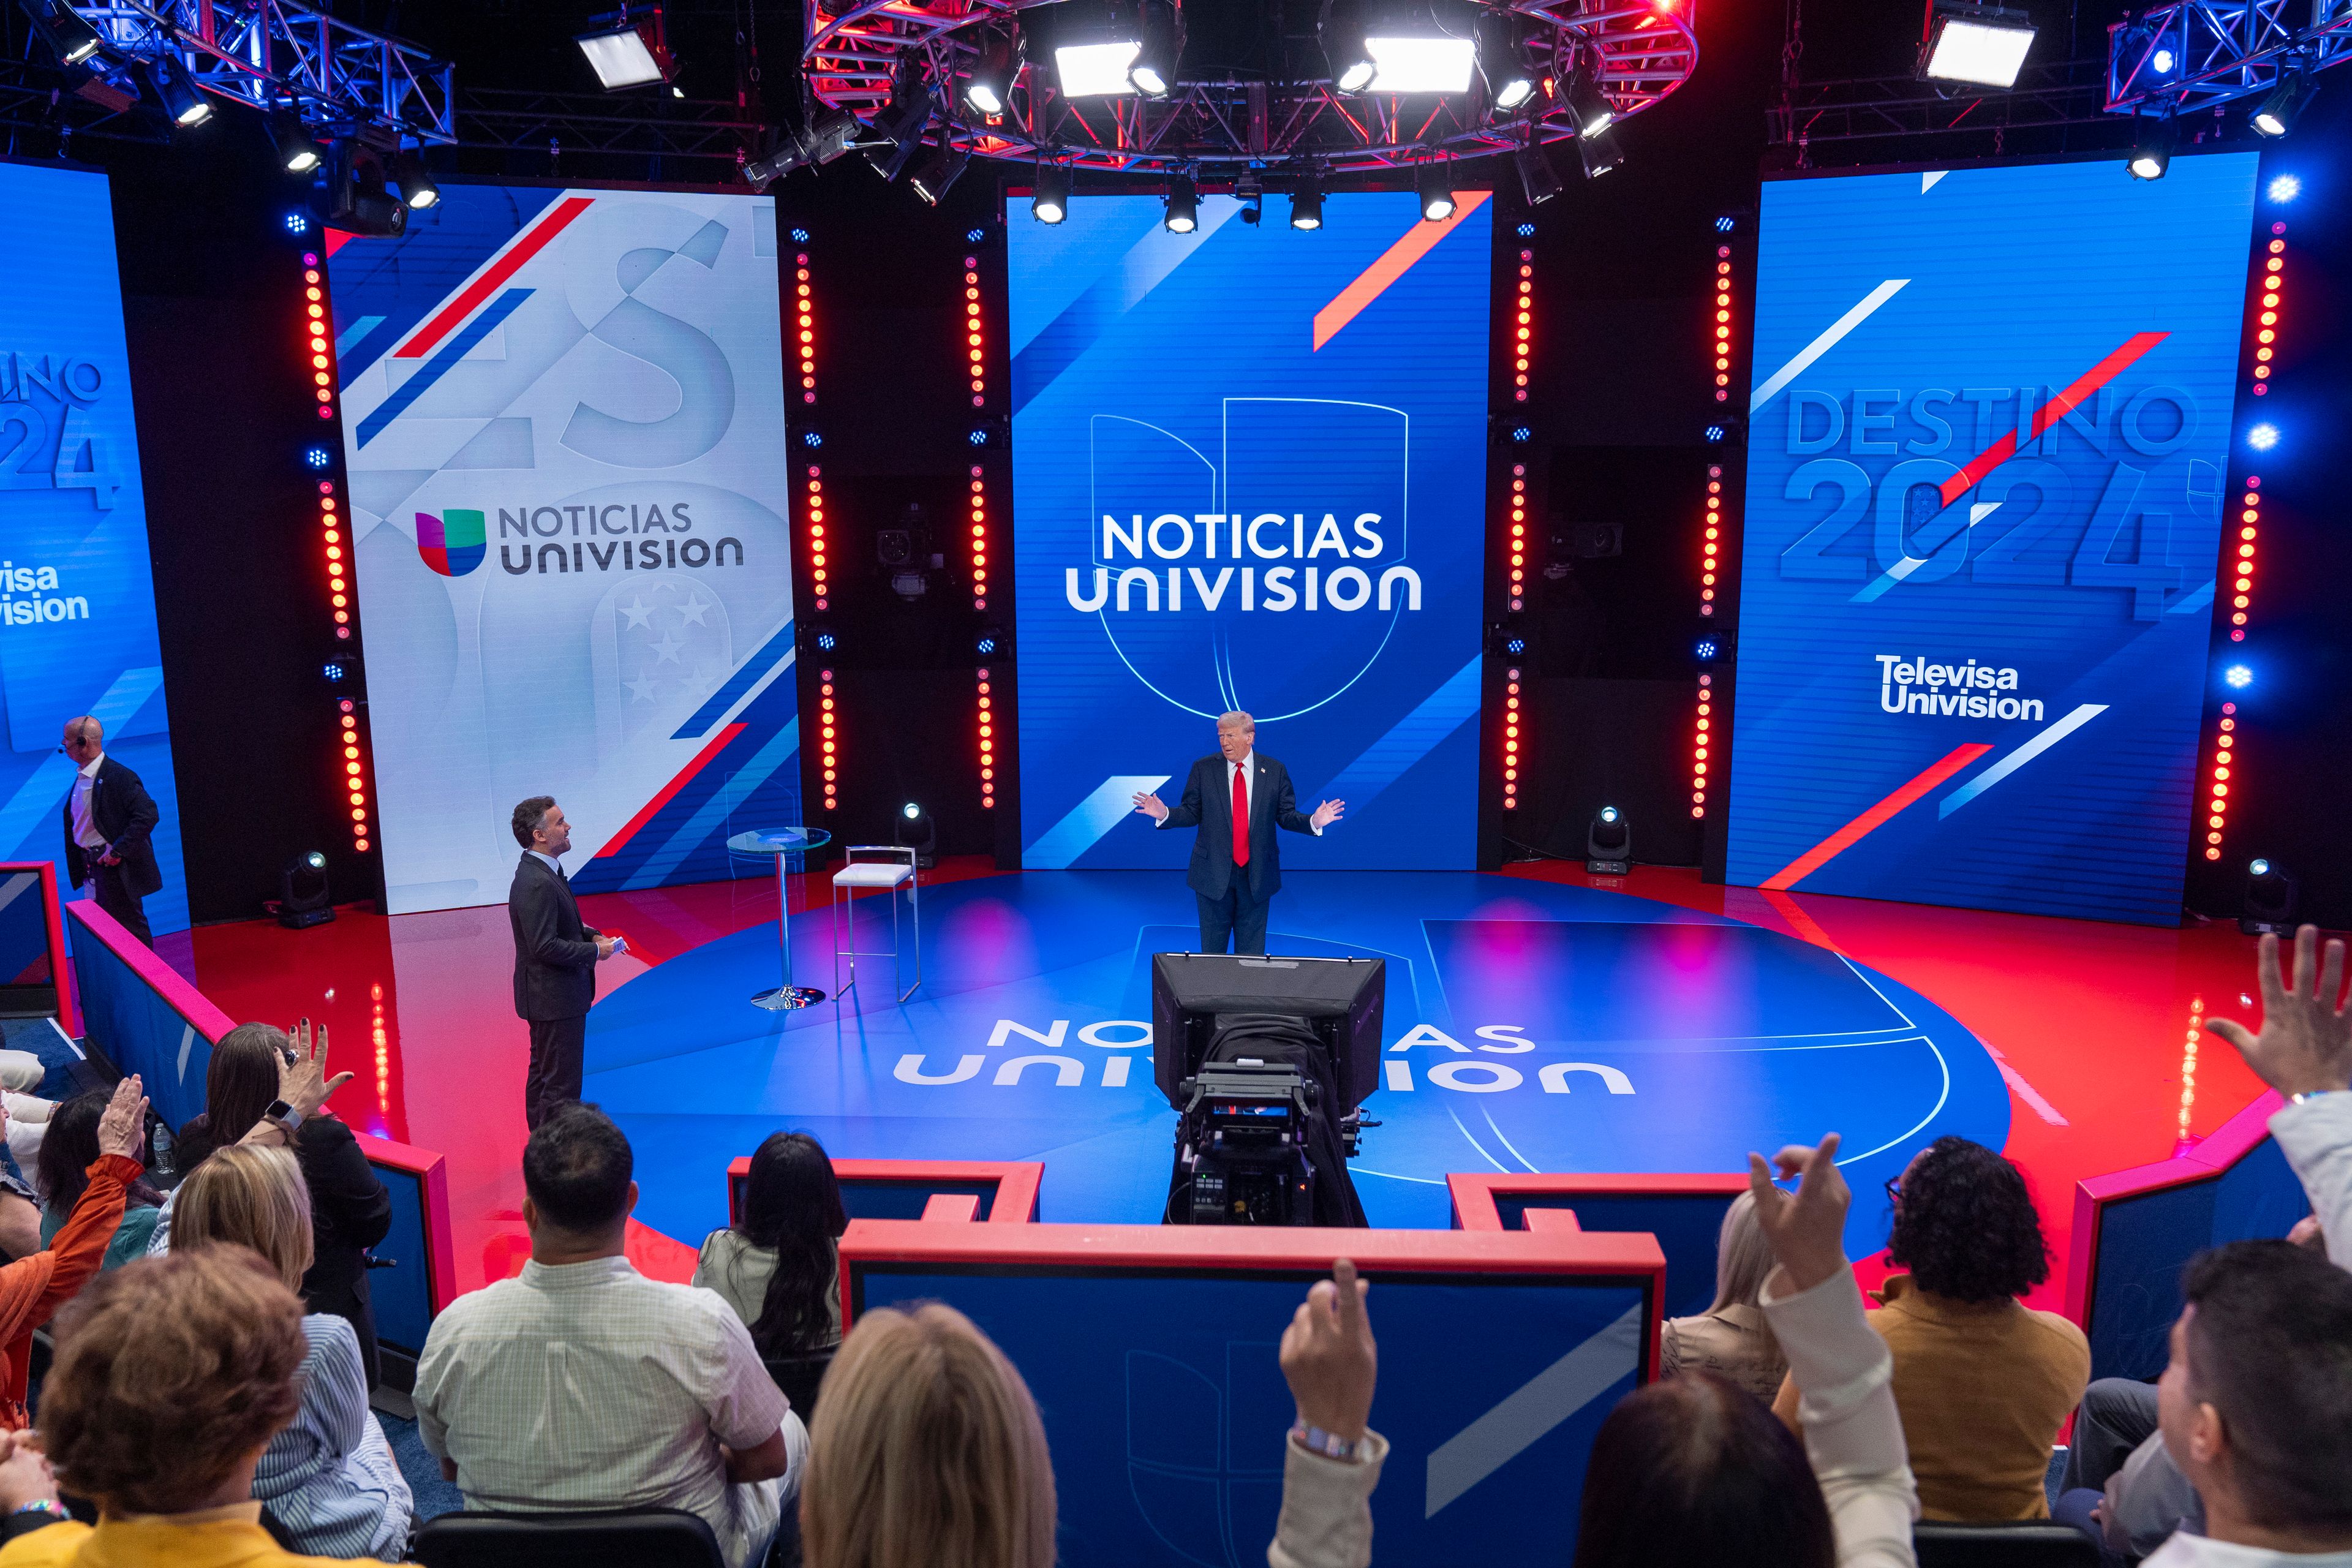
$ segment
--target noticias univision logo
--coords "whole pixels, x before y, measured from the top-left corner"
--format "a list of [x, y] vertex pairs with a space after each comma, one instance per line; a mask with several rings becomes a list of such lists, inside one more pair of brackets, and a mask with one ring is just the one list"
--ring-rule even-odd
[[445, 509], [440, 516], [419, 512], [415, 514], [417, 549], [425, 565], [445, 578], [469, 574], [482, 563], [487, 554], [486, 514], [480, 510]]

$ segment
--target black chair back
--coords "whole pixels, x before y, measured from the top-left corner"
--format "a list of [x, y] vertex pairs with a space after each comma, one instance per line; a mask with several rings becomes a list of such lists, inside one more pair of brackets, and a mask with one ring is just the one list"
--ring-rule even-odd
[[430, 1568], [728, 1568], [709, 1524], [694, 1513], [681, 1510], [656, 1508], [601, 1512], [514, 1514], [465, 1511], [440, 1515], [422, 1524], [412, 1541], [412, 1558]]
[[2100, 1557], [2096, 1545], [2085, 1534], [2069, 1525], [2049, 1521], [1986, 1523], [1918, 1522], [1914, 1526], [1914, 1543], [1919, 1568], [2099, 1568]]
[[764, 1366], [804, 1424], [813, 1420], [823, 1380], [837, 1352], [834, 1348], [822, 1351], [763, 1358]]

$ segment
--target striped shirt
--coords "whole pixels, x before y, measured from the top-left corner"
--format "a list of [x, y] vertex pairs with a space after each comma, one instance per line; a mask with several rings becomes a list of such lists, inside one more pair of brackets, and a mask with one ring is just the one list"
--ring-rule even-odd
[[414, 1507], [413, 1495], [371, 1410], [357, 1335], [350, 1323], [339, 1316], [313, 1313], [301, 1321], [309, 1350], [297, 1373], [301, 1401], [293, 1421], [272, 1438], [256, 1469], [253, 1498], [268, 1506], [301, 1553], [331, 1558], [379, 1558], [396, 1561], [404, 1554]]
[[[796, 1492], [805, 1438], [734, 1312], [712, 1291], [644, 1279], [624, 1257], [551, 1267], [530, 1260], [519, 1277], [460, 1297], [434, 1321], [418, 1367], [414, 1394], [421, 1437], [431, 1452], [454, 1462], [468, 1507], [493, 1510], [558, 1511], [666, 1507], [692, 1510], [709, 1521], [731, 1568], [748, 1568], [775, 1531], [782, 1496]], [[796, 1463], [781, 1483], [729, 1484], [720, 1448], [757, 1448], [782, 1429]]]

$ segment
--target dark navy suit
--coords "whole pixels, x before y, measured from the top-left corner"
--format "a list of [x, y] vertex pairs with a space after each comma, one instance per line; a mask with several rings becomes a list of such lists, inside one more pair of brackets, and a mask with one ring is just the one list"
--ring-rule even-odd
[[585, 1019], [595, 997], [596, 930], [585, 927], [567, 879], [530, 851], [523, 852], [509, 892], [509, 907], [516, 952], [514, 996], [517, 1012], [530, 1026], [530, 1050], [526, 1086], [526, 1123], [534, 1129], [552, 1106], [579, 1097], [583, 1079]]
[[1245, 867], [1234, 863], [1234, 826], [1228, 763], [1221, 753], [1194, 763], [1181, 798], [1159, 826], [1164, 828], [1198, 826], [1186, 880], [1198, 900], [1202, 952], [1223, 953], [1229, 946], [1237, 953], [1264, 954], [1270, 900], [1282, 883], [1276, 828], [1313, 834], [1310, 817], [1296, 809], [1293, 786], [1286, 766], [1277, 761], [1255, 752], [1248, 758], [1250, 817], [1246, 834], [1250, 859]]

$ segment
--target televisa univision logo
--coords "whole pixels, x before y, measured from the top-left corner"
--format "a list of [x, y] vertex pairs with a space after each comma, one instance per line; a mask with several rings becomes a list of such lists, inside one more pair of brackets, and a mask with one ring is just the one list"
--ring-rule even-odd
[[415, 513], [416, 544], [424, 563], [436, 573], [447, 578], [467, 575], [478, 568], [487, 556], [486, 515], [481, 510], [446, 509], [439, 517], [421, 512]]

